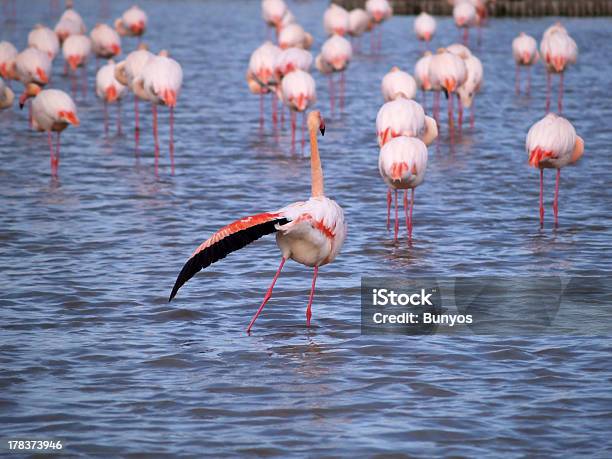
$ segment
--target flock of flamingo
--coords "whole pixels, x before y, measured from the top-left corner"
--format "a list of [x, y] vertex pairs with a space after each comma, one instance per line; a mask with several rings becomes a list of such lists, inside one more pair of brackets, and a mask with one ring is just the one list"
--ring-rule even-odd
[[[270, 96], [274, 129], [284, 124], [285, 108], [289, 111], [291, 122], [291, 149], [295, 150], [297, 115], [302, 114], [302, 152], [307, 130], [309, 134], [312, 190], [309, 200], [294, 203], [280, 209], [243, 218], [223, 227], [197, 248], [180, 271], [170, 296], [171, 301], [184, 283], [204, 268], [265, 235], [274, 233], [281, 252], [280, 265], [260, 306], [247, 328], [248, 333], [268, 301], [286, 260], [290, 259], [314, 269], [306, 315], [309, 326], [318, 269], [334, 260], [342, 247], [347, 230], [342, 207], [324, 195], [323, 176], [317, 134], [325, 135], [325, 123], [319, 110], [308, 110], [317, 102], [316, 83], [310, 72], [312, 65], [329, 80], [330, 113], [343, 110], [346, 71], [353, 56], [353, 45], [360, 50], [362, 35], [371, 32], [371, 51], [379, 52], [383, 23], [394, 14], [388, 0], [366, 0], [364, 9], [347, 10], [333, 3], [323, 12], [323, 27], [328, 36], [316, 58], [311, 54], [314, 39], [298, 22], [283, 0], [262, 0], [262, 18], [277, 42], [270, 39], [255, 49], [249, 60], [246, 79], [249, 90], [260, 97], [260, 127], [264, 126], [265, 96]], [[106, 132], [108, 128], [107, 104], [118, 103], [129, 90], [134, 95], [135, 143], [139, 140], [138, 100], [151, 103], [154, 117], [155, 169], [157, 174], [159, 151], [157, 124], [157, 105], [164, 105], [170, 108], [170, 160], [174, 172], [173, 113], [182, 84], [182, 67], [164, 51], [153, 55], [140, 40], [147, 27], [147, 15], [135, 5], [126, 11], [113, 25], [97, 24], [88, 37], [82, 17], [72, 7], [68, 7], [53, 30], [37, 24], [28, 36], [28, 47], [20, 53], [10, 42], [0, 42], [0, 109], [10, 108], [15, 97], [7, 82], [15, 79], [24, 85], [18, 103], [22, 108], [31, 97], [30, 122], [33, 128], [48, 133], [52, 174], [57, 175], [60, 155], [59, 134], [70, 125], [79, 126], [77, 108], [70, 94], [57, 89], [43, 89], [49, 84], [52, 60], [62, 51], [66, 72], [85, 68], [91, 53], [109, 61], [97, 71], [96, 94], [104, 103]], [[390, 230], [392, 202], [395, 208], [394, 240], [399, 239], [398, 194], [402, 191], [408, 242], [412, 241], [412, 219], [416, 187], [424, 182], [428, 160], [428, 146], [439, 139], [441, 93], [447, 100], [447, 128], [452, 142], [455, 130], [463, 130], [463, 108], [471, 108], [471, 127], [474, 123], [474, 101], [482, 86], [484, 74], [482, 63], [469, 47], [469, 29], [483, 26], [487, 20], [487, 0], [449, 0], [453, 5], [453, 20], [462, 33], [463, 41], [432, 52], [426, 50], [415, 64], [413, 75], [395, 65], [381, 80], [382, 104], [376, 118], [376, 133], [379, 146], [379, 172], [387, 187], [387, 229]], [[542, 59], [547, 69], [546, 115], [529, 129], [526, 142], [529, 165], [540, 170], [540, 228], [544, 223], [543, 187], [545, 167], [555, 169], [554, 221], [557, 226], [560, 169], [581, 159], [585, 145], [569, 121], [561, 116], [564, 71], [577, 60], [577, 46], [565, 28], [558, 22], [544, 32], [539, 48], [534, 38], [522, 32], [511, 44], [516, 65], [516, 93], [521, 91], [520, 76], [523, 66], [528, 71], [526, 92], [530, 91], [530, 68]], [[414, 33], [427, 49], [436, 32], [436, 19], [423, 11], [414, 21]], [[139, 37], [139, 47], [117, 63], [112, 60], [121, 54], [122, 36]], [[550, 113], [553, 74], [559, 75], [558, 114]], [[426, 95], [433, 92], [431, 117], [426, 112]], [[77, 92], [77, 77], [73, 74], [73, 97]], [[53, 145], [52, 132], [57, 132], [57, 144]], [[457, 103], [457, 126], [454, 111], [454, 99]], [[422, 103], [415, 101], [420, 90]]]

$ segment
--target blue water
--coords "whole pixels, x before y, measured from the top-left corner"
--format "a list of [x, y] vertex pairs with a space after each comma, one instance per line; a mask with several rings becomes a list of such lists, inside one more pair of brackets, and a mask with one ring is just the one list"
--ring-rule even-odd
[[[610, 63], [603, 56], [612, 36], [609, 20], [579, 19], [563, 20], [581, 50], [578, 64], [567, 72], [564, 112], [587, 143], [583, 161], [562, 171], [559, 229], [552, 228], [553, 172], [546, 171], [546, 226], [538, 226], [538, 172], [528, 168], [523, 144], [529, 126], [544, 115], [544, 73], [541, 65], [535, 70], [531, 97], [515, 97], [510, 41], [521, 29], [538, 37], [554, 19], [492, 20], [476, 53], [484, 63], [486, 81], [476, 103], [476, 126], [450, 141], [443, 113], [440, 141], [430, 147], [426, 182], [416, 190], [414, 241], [395, 244], [385, 228], [385, 186], [378, 174], [374, 119], [382, 100], [379, 80], [394, 64], [412, 71], [420, 46], [412, 36], [412, 18], [397, 16], [384, 25], [382, 54], [370, 55], [368, 36], [348, 70], [345, 114], [330, 114], [326, 79], [315, 73], [327, 132], [320, 145], [328, 195], [345, 208], [350, 233], [339, 259], [321, 269], [313, 309], [313, 327], [306, 329], [304, 316], [312, 270], [288, 262], [270, 301], [249, 337], [244, 330], [269, 285], [280, 257], [273, 238], [267, 237], [195, 276], [169, 305], [167, 299], [178, 272], [195, 247], [217, 229], [239, 217], [284, 206], [309, 196], [309, 154], [291, 153], [288, 125], [276, 139], [268, 116], [263, 133], [259, 129], [259, 100], [247, 92], [244, 75], [250, 53], [265, 37], [257, 1], [140, 1], [151, 17], [145, 40], [154, 52], [165, 47], [183, 66], [185, 79], [176, 114], [176, 174], [170, 175], [166, 110], [160, 110], [162, 158], [158, 177], [154, 172], [150, 109], [141, 104], [143, 130], [139, 154], [134, 153], [132, 99], [123, 103], [123, 135], [104, 136], [103, 110], [93, 94], [94, 62], [89, 63], [89, 95], [76, 97], [82, 125], [63, 132], [59, 180], [50, 176], [46, 135], [27, 130], [26, 113], [15, 108], [0, 113], [0, 334], [0, 452], [7, 454], [6, 439], [61, 439], [67, 457], [322, 456], [381, 456], [574, 457], [611, 457], [610, 336], [521, 336], [487, 336], [373, 337], [360, 335], [360, 276], [558, 275], [564, 278], [611, 274], [610, 151]], [[1, 37], [24, 47], [28, 30], [36, 23], [55, 24], [58, 13], [42, 0], [33, 7], [19, 2], [15, 22], [4, 16]], [[75, 1], [89, 28], [99, 21], [109, 22], [134, 2]], [[305, 28], [314, 34], [316, 52], [321, 44], [324, 1], [302, 1], [289, 4]], [[456, 41], [460, 37], [449, 18], [443, 18], [433, 48]], [[60, 56], [55, 63], [52, 86], [71, 90]], [[125, 51], [135, 48], [136, 40], [124, 40]]]

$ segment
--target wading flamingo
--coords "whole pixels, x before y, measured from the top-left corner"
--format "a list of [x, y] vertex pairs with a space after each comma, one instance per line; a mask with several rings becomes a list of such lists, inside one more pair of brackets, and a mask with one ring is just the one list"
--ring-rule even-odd
[[128, 36], [137, 37], [140, 41], [142, 36], [146, 31], [148, 20], [147, 14], [142, 9], [135, 5], [134, 5], [123, 13], [121, 17], [116, 19], [114, 23], [115, 29], [121, 36]]
[[[312, 76], [303, 70], [297, 69], [284, 76], [281, 83], [281, 92], [283, 101], [289, 108], [291, 112], [291, 126], [292, 136], [291, 134], [292, 151], [295, 151], [295, 141], [296, 121], [297, 113], [302, 112], [305, 118], [305, 112], [310, 106], [316, 102], [316, 85]], [[303, 132], [302, 137], [302, 152], [304, 147], [305, 139]], [[304, 131], [304, 121], [302, 122]]]
[[476, 7], [468, 0], [461, 0], [453, 6], [453, 17], [456, 25], [459, 29], [463, 29], [463, 43], [467, 45], [469, 37], [469, 28], [475, 26], [478, 22]]
[[381, 84], [381, 89], [385, 102], [398, 99], [398, 98], [413, 99], [415, 98], [417, 90], [417, 85], [415, 80], [409, 73], [402, 71], [397, 67], [393, 67], [383, 78]]
[[557, 169], [554, 200], [553, 206], [555, 225], [558, 225], [558, 199], [561, 168], [576, 162], [582, 157], [584, 150], [584, 140], [576, 134], [575, 128], [568, 120], [551, 112], [531, 127], [527, 135], [526, 146], [530, 166], [540, 169], [540, 195], [539, 199], [540, 211], [540, 225], [542, 229], [544, 222], [543, 189], [543, 174], [544, 168], [550, 168]]
[[276, 60], [281, 51], [278, 47], [271, 42], [267, 41], [252, 53], [249, 62], [246, 78], [249, 89], [253, 94], [259, 94], [260, 98], [260, 128], [264, 127], [264, 95], [268, 93], [272, 93], [273, 119], [273, 125], [276, 126], [277, 115], [276, 114], [277, 100], [274, 89], [277, 83], [274, 70]]
[[[47, 53], [41, 51], [35, 48], [28, 48], [16, 56], [15, 61], [15, 71], [17, 78], [24, 86], [24, 91], [20, 96], [19, 101], [20, 109], [22, 109], [28, 99], [37, 95], [40, 91], [49, 81], [52, 63]], [[32, 106], [29, 104], [29, 124], [32, 125]]]
[[[415, 188], [423, 182], [427, 165], [428, 154], [426, 145], [419, 138], [400, 136], [389, 141], [381, 148], [379, 158], [379, 171], [383, 179], [389, 187], [389, 193], [392, 188], [395, 192], [395, 212], [394, 241], [397, 242], [399, 225], [398, 212], [398, 190], [404, 190], [404, 203], [406, 224], [409, 242], [412, 240], [412, 218], [415, 192]], [[408, 209], [408, 190], [411, 190], [410, 206]]]
[[306, 49], [310, 49], [314, 38], [308, 33], [304, 31], [303, 27], [296, 23], [291, 23], [281, 28], [278, 36], [279, 48], [284, 49], [294, 47]]
[[7, 81], [13, 79], [13, 80], [18, 79], [15, 67], [15, 61], [17, 57], [18, 52], [14, 45], [7, 41], [2, 41], [0, 44], [0, 76]]
[[325, 32], [330, 36], [333, 35], [338, 35], [342, 36], [349, 32], [350, 23], [349, 14], [347, 10], [340, 6], [332, 3], [326, 10], [323, 17], [323, 24]]
[[5, 84], [4, 79], [0, 77], [0, 110], [6, 109], [12, 106], [14, 99], [14, 94], [12, 90]]
[[76, 74], [78, 67], [82, 68], [82, 93], [84, 97], [87, 93], [87, 63], [91, 50], [91, 41], [86, 35], [70, 35], [64, 42], [62, 48], [63, 57], [68, 64], [73, 73], [73, 78], [72, 93], [74, 97], [76, 94], [76, 85], [77, 79]]
[[81, 35], [86, 33], [86, 26], [81, 16], [73, 8], [67, 8], [60, 18], [54, 29], [55, 32], [61, 44], [71, 35]]
[[[365, 8], [372, 20], [373, 28], [371, 38], [372, 38], [371, 47], [379, 51], [381, 50], [382, 38], [382, 30], [379, 26], [393, 15], [393, 11], [391, 6], [387, 0], [367, 0], [365, 4]], [[378, 38], [376, 48], [374, 45], [374, 35], [376, 30], [378, 30]]]
[[570, 64], [575, 64], [577, 59], [578, 51], [577, 45], [564, 28], [559, 23], [551, 27], [545, 32], [540, 45], [540, 53], [546, 65], [547, 73], [547, 92], [546, 111], [550, 112], [552, 73], [559, 74], [560, 80], [559, 84], [558, 107], [559, 114], [562, 112], [563, 84], [565, 71]]
[[368, 30], [371, 20], [369, 14], [365, 10], [360, 8], [356, 8], [349, 12], [349, 26], [348, 33], [352, 39], [354, 39], [356, 44], [359, 51], [361, 50], [361, 38], [364, 33]]
[[276, 240], [282, 255], [280, 265], [266, 294], [262, 303], [247, 327], [247, 334], [251, 331], [253, 325], [271, 296], [275, 284], [287, 259], [291, 259], [306, 266], [315, 268], [306, 314], [306, 323], [309, 328], [312, 314], [311, 309], [319, 267], [332, 262], [339, 253], [344, 242], [347, 229], [342, 208], [335, 202], [324, 195], [323, 175], [317, 141], [317, 130], [324, 134], [325, 128], [324, 122], [318, 110], [308, 114], [308, 125], [311, 147], [311, 172], [312, 190], [310, 199], [304, 202], [297, 202], [274, 212], [267, 212], [240, 219], [222, 228], [198, 247], [183, 267], [178, 276], [170, 296], [171, 301], [182, 285], [204, 268], [265, 235], [276, 232]]
[[419, 59], [415, 65], [414, 73], [416, 82], [418, 86], [421, 91], [422, 97], [422, 104], [424, 109], [426, 109], [426, 93], [433, 90], [431, 83], [429, 79], [429, 69], [432, 57], [432, 52], [426, 51], [423, 56]]
[[[448, 116], [449, 128], [452, 134], [454, 125], [453, 112], [453, 97], [457, 90], [465, 81], [467, 76], [467, 72], [464, 60], [460, 57], [444, 49], [439, 49], [430, 62], [429, 79], [432, 85], [433, 89], [440, 88], [445, 94], [448, 100]], [[439, 91], [435, 93], [434, 104], [434, 115], [439, 112]]]
[[[277, 35], [278, 33], [283, 21], [283, 19], [289, 11], [284, 1], [282, 0], [263, 0], [261, 5], [262, 9], [262, 17], [265, 23], [269, 26], [275, 28]], [[292, 18], [292, 14], [289, 18]]]
[[99, 98], [103, 100], [104, 106], [104, 125], [105, 135], [108, 135], [108, 104], [117, 104], [117, 131], [118, 135], [121, 135], [121, 110], [120, 101], [126, 91], [126, 87], [115, 78], [115, 64], [111, 59], [107, 64], [101, 67], [98, 71], [96, 77], [96, 93]]
[[429, 42], [430, 42], [434, 35], [436, 30], [436, 21], [434, 17], [425, 12], [421, 12], [416, 18], [414, 22], [414, 31], [416, 35], [418, 40], [426, 43], [426, 47]]
[[[276, 97], [273, 101], [273, 120], [276, 127], [276, 104], [280, 99], [282, 105], [283, 99], [282, 90], [282, 81], [285, 76], [291, 72], [299, 69], [309, 73], [313, 60], [312, 54], [306, 50], [298, 48], [288, 48], [281, 51], [276, 57], [274, 65], [274, 70], [276, 82]], [[281, 106], [281, 127], [284, 127], [284, 105]]]
[[521, 67], [526, 67], [528, 76], [526, 89], [526, 93], [530, 94], [531, 78], [531, 66], [535, 64], [539, 59], [539, 54], [537, 50], [537, 42], [533, 37], [522, 32], [512, 41], [512, 49], [513, 55], [516, 65], [515, 90], [517, 95], [520, 94], [520, 71]]
[[333, 115], [335, 97], [333, 75], [335, 73], [340, 73], [339, 88], [339, 106], [342, 111], [344, 104], [345, 82], [345, 71], [352, 57], [352, 47], [349, 41], [345, 38], [339, 35], [333, 35], [323, 44], [320, 55], [316, 58], [316, 68], [323, 74], [329, 76], [330, 102], [331, 112]]
[[138, 50], [132, 52], [127, 56], [125, 60], [117, 64], [115, 68], [115, 78], [122, 84], [128, 87], [134, 94], [134, 108], [135, 118], [134, 137], [136, 150], [138, 150], [139, 138], [140, 132], [138, 102], [139, 99], [148, 100], [146, 95], [141, 85], [134, 84], [141, 79], [142, 70], [149, 60], [153, 58], [154, 54], [147, 50], [145, 45], [141, 43]]
[[97, 58], [109, 59], [121, 54], [121, 38], [117, 32], [107, 24], [97, 24], [92, 30], [90, 34], [92, 49]]
[[[50, 151], [50, 159], [52, 176], [56, 176], [58, 171], [60, 156], [60, 133], [70, 125], [79, 126], [79, 121], [77, 114], [76, 107], [71, 97], [63, 91], [55, 89], [39, 90], [32, 102], [32, 107], [33, 127], [37, 130], [47, 132]], [[55, 151], [53, 147], [52, 132], [57, 132], [57, 139]]]
[[157, 105], [163, 105], [168, 106], [170, 111], [170, 140], [169, 145], [172, 175], [174, 172], [174, 110], [182, 86], [183, 74], [180, 64], [175, 60], [169, 57], [167, 51], [162, 51], [157, 55], [148, 60], [141, 72], [141, 79], [137, 81], [140, 90], [142, 89], [146, 95], [147, 100], [152, 101], [153, 119], [153, 126], [155, 146], [155, 171], [158, 172], [159, 150], [158, 128], [157, 115]]
[[41, 51], [46, 52], [51, 60], [55, 58], [59, 51], [60, 45], [59, 40], [54, 31], [49, 28], [42, 25], [38, 24], [29, 32], [28, 39], [28, 46], [36, 48]]
[[462, 85], [457, 89], [458, 109], [458, 118], [459, 130], [462, 130], [463, 116], [463, 111], [464, 107], [471, 109], [471, 127], [474, 126], [475, 113], [474, 108], [474, 98], [481, 88], [484, 74], [481, 61], [475, 56], [471, 52], [467, 47], [461, 44], [453, 44], [446, 48], [448, 52], [456, 55], [462, 59], [465, 65], [466, 73], [466, 78]]

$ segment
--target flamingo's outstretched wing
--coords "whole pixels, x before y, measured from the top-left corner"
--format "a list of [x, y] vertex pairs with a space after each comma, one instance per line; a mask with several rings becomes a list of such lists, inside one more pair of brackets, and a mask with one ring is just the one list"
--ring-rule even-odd
[[222, 228], [198, 247], [183, 267], [178, 276], [168, 301], [173, 299], [181, 286], [201, 270], [213, 263], [225, 257], [230, 253], [240, 249], [263, 236], [277, 231], [276, 226], [286, 224], [289, 220], [280, 212], [274, 213], [264, 213], [242, 218]]

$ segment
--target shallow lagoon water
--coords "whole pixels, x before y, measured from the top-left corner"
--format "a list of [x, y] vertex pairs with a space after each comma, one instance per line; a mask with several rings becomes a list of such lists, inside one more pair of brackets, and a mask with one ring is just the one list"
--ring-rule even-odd
[[[579, 63], [567, 73], [564, 112], [587, 143], [584, 161], [562, 172], [559, 229], [552, 228], [553, 173], [546, 173], [546, 227], [538, 230], [538, 173], [527, 166], [523, 140], [530, 125], [544, 114], [544, 69], [538, 65], [530, 97], [515, 97], [510, 42], [521, 29], [538, 37], [556, 19], [492, 20], [476, 53], [484, 63], [486, 83], [478, 99], [475, 129], [466, 129], [451, 150], [443, 114], [440, 143], [431, 147], [426, 181], [416, 192], [414, 243], [394, 245], [385, 228], [385, 187], [378, 174], [374, 118], [381, 103], [379, 80], [394, 64], [412, 70], [420, 49], [412, 33], [412, 18], [396, 17], [384, 25], [382, 54], [370, 55], [367, 36], [348, 71], [345, 114], [330, 116], [326, 79], [315, 75], [328, 131], [320, 143], [327, 193], [345, 208], [350, 232], [340, 258], [320, 271], [311, 330], [306, 330], [304, 315], [312, 271], [288, 262], [272, 298], [249, 337], [243, 332], [276, 270], [279, 254], [272, 237], [261, 240], [193, 278], [170, 305], [166, 300], [179, 269], [195, 247], [217, 229], [238, 217], [277, 208], [309, 196], [309, 156], [290, 152], [287, 124], [276, 140], [268, 117], [263, 133], [258, 128], [258, 99], [247, 92], [244, 75], [250, 52], [266, 37], [257, 1], [143, 1], [152, 27], [145, 40], [154, 51], [166, 47], [184, 67], [185, 80], [176, 115], [176, 174], [169, 174], [166, 124], [161, 127], [162, 156], [159, 177], [154, 174], [150, 110], [144, 106], [140, 155], [134, 155], [131, 97], [124, 102], [124, 135], [103, 136], [101, 105], [93, 95], [94, 62], [89, 63], [89, 96], [77, 99], [82, 126], [64, 132], [59, 181], [50, 177], [46, 136], [26, 130], [26, 114], [16, 109], [0, 113], [0, 243], [2, 258], [0, 307], [0, 438], [62, 439], [68, 455], [200, 457], [206, 455], [308, 456], [371, 455], [402, 452], [409, 456], [560, 456], [565, 454], [610, 457], [610, 341], [608, 336], [489, 336], [373, 337], [360, 335], [360, 276], [461, 276], [609, 275], [612, 269], [609, 172], [610, 144], [609, 63], [602, 58], [600, 44], [611, 41], [610, 20], [582, 19], [563, 20], [580, 48]], [[28, 29], [37, 23], [55, 24], [45, 1], [39, 11], [17, 4], [17, 22], [4, 21], [2, 37], [24, 47]], [[292, 11], [315, 37], [315, 50], [321, 46], [323, 0], [291, 3]], [[76, 2], [88, 26], [111, 20], [133, 2], [109, 2], [108, 11], [95, 1]], [[442, 18], [434, 48], [460, 38], [449, 18]], [[70, 90], [60, 57], [54, 64], [53, 86]], [[133, 50], [136, 40], [124, 40], [124, 50]]]

